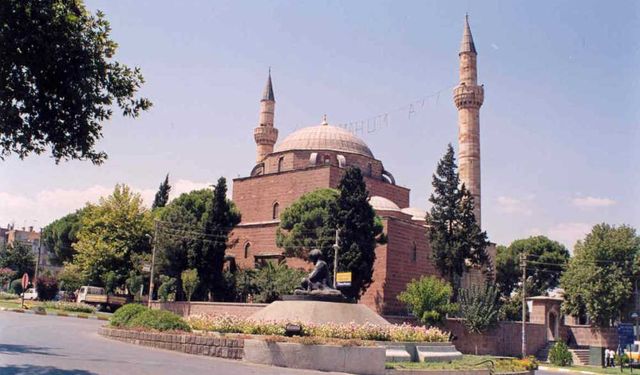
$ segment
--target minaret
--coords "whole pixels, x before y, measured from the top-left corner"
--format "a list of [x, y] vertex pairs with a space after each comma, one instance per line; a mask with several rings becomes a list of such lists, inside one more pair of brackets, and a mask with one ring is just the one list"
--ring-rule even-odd
[[459, 132], [458, 136], [459, 160], [459, 170], [460, 178], [474, 198], [475, 208], [474, 212], [479, 227], [481, 223], [481, 179], [480, 146], [480, 130], [479, 111], [484, 99], [484, 88], [477, 84], [477, 54], [470, 28], [467, 15], [465, 19], [464, 30], [459, 54], [460, 66], [459, 71], [460, 83], [454, 90], [454, 101], [458, 111], [458, 120]]
[[260, 109], [259, 126], [254, 129], [254, 138], [257, 145], [257, 163], [262, 162], [265, 156], [273, 152], [274, 144], [276, 143], [278, 135], [278, 131], [274, 126], [274, 121], [275, 99], [272, 85], [271, 74], [270, 68], [267, 82], [263, 92], [263, 96], [260, 102]]

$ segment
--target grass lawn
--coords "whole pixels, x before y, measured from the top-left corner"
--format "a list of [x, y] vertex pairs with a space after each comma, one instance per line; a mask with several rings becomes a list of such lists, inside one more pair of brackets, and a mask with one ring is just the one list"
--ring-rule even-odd
[[479, 369], [488, 368], [489, 363], [478, 364], [484, 361], [493, 360], [495, 367], [495, 371], [499, 373], [520, 371], [524, 371], [525, 369], [522, 365], [517, 362], [514, 362], [515, 358], [488, 356], [463, 355], [462, 359], [449, 362], [386, 362], [386, 368], [401, 369], [414, 369], [437, 370], [456, 370]]
[[585, 371], [597, 373], [601, 374], [605, 374], [614, 375], [623, 373], [626, 374], [630, 374], [634, 373], [636, 374], [640, 374], [640, 369], [636, 368], [632, 371], [629, 367], [625, 367], [621, 373], [620, 367], [610, 368], [604, 368], [597, 366], [588, 366], [574, 365], [565, 367], [555, 366], [554, 365], [545, 363], [543, 366], [553, 368], [563, 369], [567, 369], [575, 371]]
[[[75, 312], [67, 311], [58, 309], [46, 308], [45, 310], [48, 312], [52, 312], [68, 314], [76, 314], [79, 316], [91, 316], [93, 315], [109, 317], [112, 314], [103, 312], [98, 312], [95, 314]], [[20, 299], [16, 300], [0, 300], [0, 307], [17, 309], [21, 308], [20, 303]], [[30, 308], [32, 307], [41, 305], [41, 302], [37, 301], [25, 301], [25, 306]]]

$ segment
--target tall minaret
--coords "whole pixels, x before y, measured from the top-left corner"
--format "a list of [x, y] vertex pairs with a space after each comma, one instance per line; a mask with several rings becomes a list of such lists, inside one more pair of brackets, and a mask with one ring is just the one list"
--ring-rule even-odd
[[276, 143], [278, 135], [278, 131], [274, 126], [274, 121], [275, 99], [272, 85], [271, 74], [270, 68], [267, 82], [263, 92], [263, 96], [260, 102], [260, 109], [259, 126], [254, 129], [254, 138], [257, 145], [257, 163], [262, 162], [265, 156], [273, 152], [274, 144]]
[[481, 223], [481, 180], [480, 147], [480, 130], [479, 111], [484, 99], [484, 91], [483, 86], [477, 84], [477, 54], [470, 28], [467, 15], [465, 19], [464, 30], [459, 54], [460, 66], [459, 72], [460, 83], [454, 90], [454, 101], [458, 111], [458, 117], [459, 133], [458, 137], [459, 159], [459, 170], [460, 178], [474, 198], [475, 206], [474, 212], [479, 227]]

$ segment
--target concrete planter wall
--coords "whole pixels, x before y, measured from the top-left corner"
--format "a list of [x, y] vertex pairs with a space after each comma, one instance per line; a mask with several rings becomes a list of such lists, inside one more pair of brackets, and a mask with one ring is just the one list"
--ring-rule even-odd
[[244, 343], [244, 361], [261, 364], [283, 367], [353, 373], [371, 375], [383, 375], [385, 371], [385, 347], [378, 347], [339, 346], [327, 345], [306, 345], [294, 343], [274, 342], [266, 342], [261, 340], [247, 339]]

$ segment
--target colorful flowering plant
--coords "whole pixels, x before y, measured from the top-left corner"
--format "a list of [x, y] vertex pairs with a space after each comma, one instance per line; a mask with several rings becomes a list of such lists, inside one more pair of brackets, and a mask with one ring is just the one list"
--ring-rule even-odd
[[353, 340], [394, 341], [427, 342], [448, 342], [449, 334], [434, 327], [426, 327], [412, 326], [407, 324], [383, 326], [368, 323], [360, 325], [355, 323], [345, 324], [328, 323], [324, 324], [305, 324], [297, 322], [271, 321], [258, 321], [227, 315], [212, 315], [205, 314], [190, 316], [187, 320], [192, 329], [197, 330], [225, 333], [236, 333], [266, 335], [285, 335], [287, 322], [301, 325], [301, 334], [305, 337], [310, 337]]

